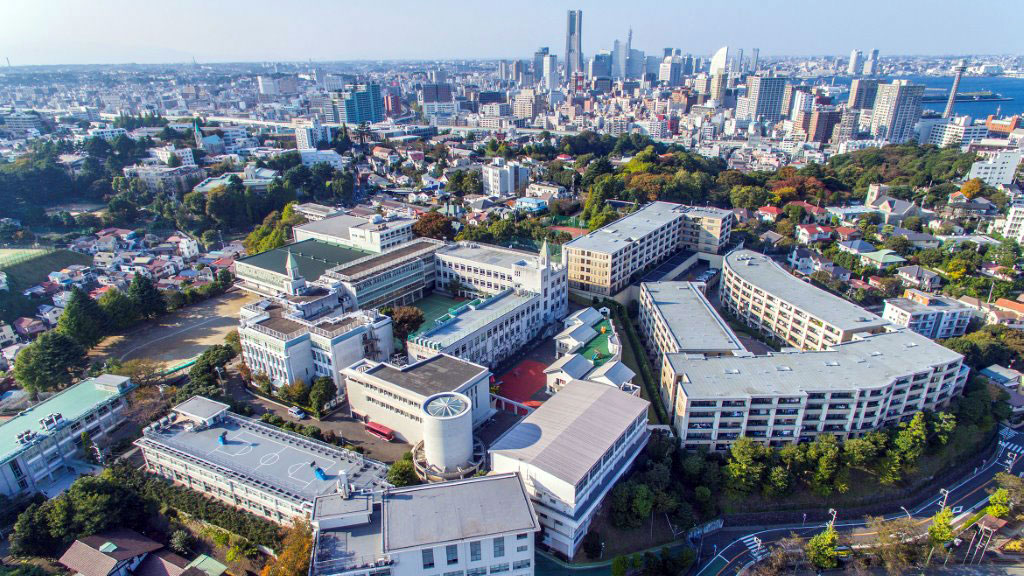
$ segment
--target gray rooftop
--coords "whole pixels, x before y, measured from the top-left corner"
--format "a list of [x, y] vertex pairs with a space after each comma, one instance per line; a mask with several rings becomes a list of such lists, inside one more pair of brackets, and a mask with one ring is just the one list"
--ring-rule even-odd
[[753, 285], [841, 330], [865, 331], [889, 324], [884, 319], [840, 297], [820, 289], [795, 277], [770, 258], [762, 254], [748, 250], [736, 250], [725, 256], [725, 266], [732, 270], [736, 275]]
[[654, 282], [641, 284], [650, 293], [652, 301], [666, 324], [680, 351], [744, 351], [744, 347], [732, 330], [712, 307], [700, 289], [691, 282]]
[[460, 242], [456, 244], [446, 246], [438, 251], [438, 256], [458, 258], [476, 263], [510, 269], [515, 264], [525, 264], [533, 266], [538, 266], [538, 254], [524, 251], [481, 244], [474, 242]]
[[634, 241], [642, 238], [668, 224], [684, 216], [726, 218], [732, 215], [731, 211], [708, 207], [696, 207], [660, 201], [656, 201], [645, 205], [636, 211], [584, 236], [575, 239], [564, 245], [579, 249], [607, 253], [614, 253], [628, 246]]
[[885, 301], [886, 306], [890, 305], [910, 313], [939, 312], [962, 310], [967, 310], [970, 308], [959, 301], [949, 297], [931, 295], [927, 295], [928, 301], [928, 305], [919, 301], [902, 297], [889, 299]]
[[219, 402], [200, 396], [194, 396], [189, 399], [174, 407], [174, 410], [188, 417], [203, 421], [207, 421], [217, 415], [227, 410], [229, 407], [226, 403]]
[[414, 220], [410, 218], [393, 218], [389, 220], [382, 220], [376, 224], [367, 218], [346, 214], [341, 214], [334, 216], [328, 217], [321, 220], [307, 223], [297, 227], [296, 229], [343, 240], [350, 240], [350, 228], [371, 228], [379, 225], [384, 226], [393, 226], [410, 223]]
[[443, 349], [456, 343], [516, 309], [527, 304], [538, 296], [531, 292], [506, 290], [478, 304], [472, 304], [466, 307], [459, 313], [453, 317], [442, 317], [436, 327], [425, 330], [416, 337], [417, 340], [433, 342]]
[[830, 350], [780, 352], [765, 356], [738, 357], [734, 356], [706, 357], [699, 355], [674, 354], [667, 357], [675, 373], [684, 375], [681, 385], [687, 397], [696, 399], [709, 398], [742, 398], [761, 395], [802, 395], [807, 392], [824, 391], [853, 391], [887, 386], [894, 379], [958, 361], [960, 355], [908, 329], [855, 337], [852, 341], [833, 346]]
[[383, 496], [383, 551], [388, 554], [406, 549], [440, 545], [509, 533], [535, 532], [540, 527], [523, 484], [518, 474], [513, 473], [473, 478], [465, 480], [395, 489]]
[[389, 364], [380, 363], [365, 372], [370, 375], [425, 397], [444, 392], [455, 391], [466, 383], [476, 379], [486, 372], [488, 368], [445, 354], [439, 354], [430, 358], [399, 368]]
[[503, 436], [491, 447], [490, 452], [498, 453], [536, 467], [574, 486], [578, 484], [637, 418], [645, 415], [650, 402], [603, 384], [579, 380], [573, 380]]

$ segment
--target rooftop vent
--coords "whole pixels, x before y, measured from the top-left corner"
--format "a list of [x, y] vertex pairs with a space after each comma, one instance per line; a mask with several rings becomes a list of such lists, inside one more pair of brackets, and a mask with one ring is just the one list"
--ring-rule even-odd
[[735, 368], [728, 368], [724, 370], [726, 374], [740, 374], [740, 370]]
[[99, 551], [106, 553], [111, 553], [118, 549], [117, 545], [112, 542], [108, 541], [99, 547]]
[[832, 360], [830, 361], [826, 361], [825, 364], [827, 366], [836, 367], [840, 365], [837, 361]]
[[792, 371], [791, 367], [783, 365], [778, 365], [780, 366], [776, 366], [776, 370], [781, 372], [785, 372]]

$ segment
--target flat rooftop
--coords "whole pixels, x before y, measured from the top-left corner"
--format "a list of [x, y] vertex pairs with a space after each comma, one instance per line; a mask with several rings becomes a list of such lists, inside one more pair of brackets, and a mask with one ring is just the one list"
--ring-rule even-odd
[[390, 553], [427, 546], [434, 546], [483, 538], [508, 533], [534, 532], [540, 527], [528, 495], [518, 474], [501, 474], [443, 483], [431, 484], [395, 489], [384, 495], [382, 506], [383, 514], [383, 552]]
[[696, 351], [744, 351], [744, 347], [736, 335], [713, 307], [698, 287], [690, 282], [649, 282], [642, 285], [649, 293], [658, 313], [662, 316], [672, 336], [681, 352]]
[[966, 305], [957, 300], [947, 297], [929, 295], [927, 304], [921, 302], [917, 300], [902, 297], [898, 298], [889, 299], [885, 301], [886, 305], [891, 305], [905, 311], [912, 313], [934, 312], [962, 310], [970, 309]]
[[345, 264], [331, 270], [331, 273], [349, 277], [356, 277], [365, 272], [397, 263], [421, 251], [439, 248], [440, 244], [434, 241], [419, 238], [397, 248], [369, 258], [362, 259]]
[[720, 218], [731, 217], [731, 211], [709, 207], [697, 207], [659, 201], [646, 204], [636, 211], [610, 223], [599, 229], [568, 242], [564, 246], [579, 249], [607, 253], [614, 253], [628, 246], [634, 241], [642, 238], [681, 217]]
[[[156, 445], [213, 466], [242, 480], [300, 501], [312, 503], [317, 496], [334, 492], [343, 471], [356, 490], [380, 491], [386, 484], [387, 466], [356, 453], [313, 440], [230, 412], [225, 412], [208, 426], [196, 426], [194, 422], [184, 417], [163, 425], [147, 427], [142, 438], [135, 442], [140, 445]], [[325, 480], [316, 478], [316, 467], [324, 471]], [[222, 434], [226, 434], [223, 445], [219, 439]]]
[[381, 363], [366, 371], [366, 373], [399, 387], [427, 397], [437, 393], [454, 391], [467, 382], [475, 379], [487, 371], [485, 367], [444, 354], [439, 354], [433, 357], [400, 368], [387, 364]]
[[314, 576], [337, 574], [361, 566], [369, 566], [382, 557], [382, 513], [380, 509], [372, 509], [369, 523], [356, 525], [335, 529], [317, 531], [311, 572]]
[[38, 422], [52, 414], [60, 414], [66, 423], [74, 422], [99, 406], [124, 394], [130, 387], [130, 379], [123, 376], [106, 374], [82, 381], [21, 412], [16, 416], [0, 424], [0, 462], [8, 460], [32, 444], [23, 444], [18, 441], [18, 435], [26, 431], [34, 431], [36, 440], [46, 438], [59, 429], [47, 430]]
[[539, 265], [538, 254], [520, 250], [505, 248], [472, 242], [462, 242], [446, 246], [439, 251], [439, 255], [462, 259], [480, 264], [510, 269], [516, 264], [535, 266]]
[[295, 228], [299, 230], [347, 241], [351, 239], [350, 228], [372, 229], [380, 227], [384, 229], [412, 223], [414, 220], [410, 218], [394, 217], [383, 219], [379, 222], [372, 222], [370, 218], [366, 218], [349, 214], [341, 214], [325, 218], [321, 220], [307, 223]]
[[367, 256], [370, 252], [348, 248], [311, 239], [288, 245], [237, 260], [236, 263], [249, 265], [284, 276], [286, 272], [286, 265], [289, 252], [294, 256], [299, 269], [299, 274], [304, 278], [311, 281], [320, 278], [327, 270]]
[[770, 258], [762, 254], [748, 250], [736, 250], [725, 256], [724, 265], [742, 279], [772, 295], [842, 330], [864, 331], [887, 325], [887, 321], [859, 306], [801, 280], [791, 274]]
[[528, 292], [505, 291], [477, 304], [470, 303], [454, 316], [443, 317], [439, 319], [436, 327], [424, 331], [415, 338], [436, 343], [443, 349], [459, 341], [518, 308], [527, 304], [538, 295]]
[[709, 357], [681, 354], [670, 355], [668, 359], [676, 373], [684, 375], [681, 385], [687, 396], [694, 398], [743, 398], [762, 395], [801, 395], [808, 391], [852, 391], [886, 386], [894, 379], [957, 361], [962, 356], [908, 329], [860, 336], [824, 351], [775, 352], [769, 355], [740, 357], [734, 356]]
[[578, 380], [573, 380], [514, 427], [491, 447], [490, 452], [498, 453], [536, 467], [574, 486], [578, 484], [613, 445], [616, 440], [640, 417], [646, 422], [649, 402], [604, 384]]

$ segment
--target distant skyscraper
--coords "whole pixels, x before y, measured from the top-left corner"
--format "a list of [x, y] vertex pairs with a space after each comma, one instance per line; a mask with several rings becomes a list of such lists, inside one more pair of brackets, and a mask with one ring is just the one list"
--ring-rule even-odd
[[680, 82], [682, 66], [682, 59], [678, 56], [666, 56], [661, 63], [659, 67], [658, 80], [670, 86], [678, 86]]
[[783, 97], [786, 85], [786, 77], [757, 75], [748, 77], [747, 86], [747, 96], [750, 100], [749, 105], [751, 119], [762, 121], [769, 125], [778, 122], [782, 116], [782, 107]]
[[878, 74], [878, 63], [879, 49], [872, 49], [868, 58], [864, 63], [863, 68], [863, 75], [872, 76]]
[[346, 124], [359, 124], [363, 122], [372, 123], [379, 122], [384, 119], [383, 101], [379, 84], [367, 84], [347, 85], [344, 91], [332, 93], [330, 111], [328, 121]]
[[728, 58], [728, 46], [723, 46], [712, 56], [708, 72], [712, 75], [725, 72]]
[[565, 76], [567, 81], [572, 77], [574, 73], [583, 71], [583, 58], [581, 50], [582, 20], [582, 10], [569, 10], [567, 16], [566, 40], [565, 61]]
[[709, 71], [711, 75], [710, 90], [710, 97], [721, 104], [725, 95], [725, 91], [728, 75], [726, 70], [728, 58], [728, 47], [723, 45], [713, 56], [710, 63]]
[[759, 48], [753, 48], [752, 53], [750, 67], [750, 72], [756, 74], [758, 69], [759, 52]]
[[557, 68], [557, 55], [549, 54], [544, 57], [542, 69], [543, 69], [543, 80], [544, 86], [550, 93], [556, 90], [560, 84]]
[[878, 79], [860, 78], [852, 80], [848, 100], [847, 107], [851, 109], [873, 109], [879, 84]]
[[612, 54], [607, 51], [601, 51], [590, 58], [588, 65], [588, 77], [593, 78], [601, 77], [604, 78], [610, 78], [612, 75]]
[[549, 51], [548, 47], [541, 47], [534, 53], [533, 62], [533, 69], [534, 81], [538, 83], [542, 82], [543, 74], [543, 65], [544, 57], [548, 55]]
[[738, 49], [736, 57], [733, 64], [734, 72], [734, 77], [740, 77], [744, 72], [744, 53], [743, 49]]
[[629, 77], [629, 60], [631, 56], [631, 44], [632, 32], [630, 28], [625, 44], [615, 39], [612, 54], [612, 76], [617, 79]]
[[955, 75], [954, 79], [943, 115], [943, 118], [952, 118], [957, 93], [963, 72], [966, 70], [966, 65], [964, 60], [960, 60], [954, 68]]
[[888, 141], [892, 143], [902, 143], [912, 138], [914, 134], [914, 129], [921, 116], [921, 101], [925, 86], [912, 84], [907, 80], [896, 80], [889, 84], [879, 84], [871, 118], [871, 133], [874, 138]]
[[847, 69], [847, 74], [853, 76], [860, 74], [862, 70], [862, 63], [863, 55], [860, 51], [855, 49], [851, 53], [849, 63]]

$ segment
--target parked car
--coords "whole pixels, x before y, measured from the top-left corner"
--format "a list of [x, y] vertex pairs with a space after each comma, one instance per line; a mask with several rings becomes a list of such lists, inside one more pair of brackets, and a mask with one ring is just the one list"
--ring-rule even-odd
[[306, 418], [306, 413], [302, 409], [293, 406], [288, 409], [288, 414], [296, 419], [301, 420]]

